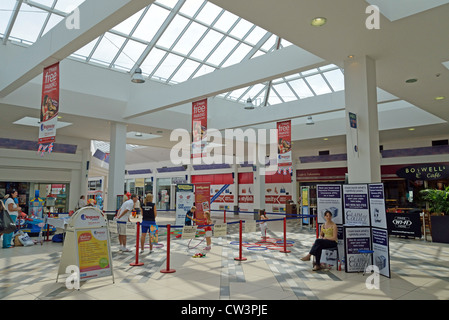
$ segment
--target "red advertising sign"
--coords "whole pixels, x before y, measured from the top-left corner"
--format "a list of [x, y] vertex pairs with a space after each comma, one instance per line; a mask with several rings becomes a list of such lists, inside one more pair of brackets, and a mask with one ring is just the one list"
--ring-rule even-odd
[[207, 125], [207, 99], [203, 99], [192, 103], [192, 158], [201, 158], [205, 150]]
[[43, 76], [43, 80], [42, 95], [40, 117], [39, 137], [38, 144], [47, 144], [55, 141], [57, 121], [59, 109], [59, 62], [53, 65], [44, 69]]
[[286, 121], [278, 122], [277, 121], [278, 141], [278, 167], [291, 167], [292, 165], [291, 137], [291, 120]]
[[195, 184], [195, 205], [196, 207], [195, 218], [199, 220], [203, 220], [204, 218], [204, 212], [206, 211], [210, 211], [210, 184]]
[[290, 195], [278, 195], [280, 196], [272, 195], [266, 195], [265, 198], [265, 203], [268, 204], [286, 204], [287, 199], [288, 200], [292, 200], [292, 196]]
[[254, 203], [254, 196], [252, 195], [239, 195], [239, 203], [252, 203], [250, 204]]

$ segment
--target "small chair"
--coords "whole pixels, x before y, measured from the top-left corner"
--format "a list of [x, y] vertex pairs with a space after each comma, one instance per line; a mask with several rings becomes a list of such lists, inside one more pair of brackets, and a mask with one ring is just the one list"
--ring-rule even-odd
[[364, 276], [367, 268], [370, 264], [371, 260], [371, 255], [375, 252], [372, 250], [358, 250], [358, 253], [362, 254], [362, 255], [364, 259], [364, 263], [363, 274]]

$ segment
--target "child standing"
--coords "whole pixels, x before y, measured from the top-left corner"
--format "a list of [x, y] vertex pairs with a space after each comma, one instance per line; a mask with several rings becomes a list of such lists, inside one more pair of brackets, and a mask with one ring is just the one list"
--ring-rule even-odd
[[211, 216], [209, 211], [205, 211], [204, 213], [205, 225], [208, 225], [205, 229], [206, 235], [205, 233], [206, 241], [206, 248], [205, 246], [204, 250], [207, 251], [211, 250], [211, 243], [212, 231], [212, 227], [209, 225], [212, 225], [212, 223]]

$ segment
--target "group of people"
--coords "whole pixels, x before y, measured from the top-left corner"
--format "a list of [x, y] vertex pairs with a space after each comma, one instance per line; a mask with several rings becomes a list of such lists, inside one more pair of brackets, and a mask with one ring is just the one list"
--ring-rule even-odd
[[[15, 223], [21, 211], [21, 207], [18, 204], [18, 194], [17, 190], [13, 189], [3, 198], [3, 201], [0, 200], [0, 209], [6, 210], [7, 214], [11, 217], [11, 220]], [[3, 234], [2, 248], [6, 249], [14, 247], [12, 240], [13, 240], [13, 232], [11, 233]]]
[[[320, 236], [315, 241], [308, 254], [300, 259], [303, 261], [309, 261], [311, 256], [315, 256], [315, 264], [312, 270], [317, 271], [321, 269], [321, 261], [322, 250], [336, 247], [338, 240], [338, 231], [337, 226], [332, 220], [332, 213], [326, 210], [324, 214], [325, 222], [321, 227]], [[154, 234], [151, 233], [151, 228], [157, 230], [156, 219], [157, 215], [157, 211], [152, 194], [147, 194], [143, 202], [140, 206], [142, 215], [141, 230], [141, 236], [140, 240], [141, 248], [140, 253], [144, 253], [144, 246], [147, 233], [150, 233], [150, 239], [149, 243], [150, 247], [149, 252], [153, 252], [153, 241]], [[119, 236], [120, 250], [125, 252], [130, 251], [126, 246], [126, 224], [129, 220], [130, 216], [133, 211], [138, 200], [138, 196], [134, 194], [123, 203], [115, 218], [117, 222], [117, 229]], [[210, 211], [204, 211], [204, 219], [200, 220], [195, 217], [196, 207], [192, 206], [190, 210], [186, 213], [185, 220], [185, 226], [191, 226], [195, 222], [200, 225], [204, 225], [206, 244], [205, 250], [211, 250], [212, 223]], [[260, 225], [262, 237], [266, 239], [266, 234], [268, 226], [266, 221], [268, 219], [265, 212], [261, 212], [260, 217]]]

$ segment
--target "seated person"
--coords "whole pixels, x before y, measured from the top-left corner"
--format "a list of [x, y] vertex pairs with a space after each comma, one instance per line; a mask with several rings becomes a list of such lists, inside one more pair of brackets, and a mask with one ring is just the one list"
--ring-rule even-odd
[[326, 209], [324, 215], [326, 222], [321, 226], [320, 238], [316, 239], [314, 244], [309, 252], [305, 257], [301, 258], [302, 261], [309, 261], [312, 255], [314, 255], [316, 260], [316, 264], [313, 268], [313, 271], [317, 271], [321, 269], [320, 262], [322, 251], [324, 249], [333, 248], [337, 246], [338, 240], [338, 229], [336, 224], [332, 220], [332, 213]]

